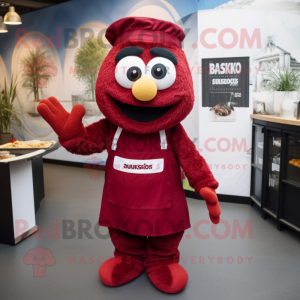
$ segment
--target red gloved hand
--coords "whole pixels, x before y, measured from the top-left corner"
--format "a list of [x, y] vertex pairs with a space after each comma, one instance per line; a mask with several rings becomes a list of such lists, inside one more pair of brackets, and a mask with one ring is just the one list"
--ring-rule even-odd
[[218, 224], [220, 222], [220, 218], [221, 210], [215, 190], [209, 187], [205, 187], [200, 190], [200, 194], [206, 202], [207, 207], [209, 212], [209, 215], [211, 220], [214, 224]]
[[63, 107], [57, 99], [53, 97], [50, 97], [46, 100], [44, 99], [40, 101], [39, 105], [36, 107], [39, 113], [49, 124], [57, 134], [61, 140], [69, 140], [77, 136], [84, 128], [82, 123], [82, 119], [85, 114], [85, 109], [82, 105], [76, 104], [73, 108], [70, 114]]

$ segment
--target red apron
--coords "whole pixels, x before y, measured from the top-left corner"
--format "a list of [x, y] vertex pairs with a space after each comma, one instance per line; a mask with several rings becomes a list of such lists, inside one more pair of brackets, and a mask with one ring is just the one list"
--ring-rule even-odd
[[135, 134], [118, 128], [115, 135], [112, 145], [112, 150], [108, 157], [106, 165], [105, 180], [99, 221], [99, 225], [108, 227], [112, 227], [133, 234], [143, 236], [161, 236], [183, 231], [190, 227], [190, 222], [187, 204], [181, 180], [180, 168], [171, 148], [167, 143], [165, 131], [147, 134]]

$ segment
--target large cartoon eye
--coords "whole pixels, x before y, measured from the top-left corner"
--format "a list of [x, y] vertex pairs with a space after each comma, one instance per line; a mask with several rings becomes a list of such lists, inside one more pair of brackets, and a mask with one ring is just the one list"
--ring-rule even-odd
[[160, 63], [155, 65], [154, 65], [151, 70], [151, 72], [152, 76], [156, 79], [163, 79], [167, 74], [167, 70], [166, 66]]
[[175, 82], [176, 78], [176, 70], [174, 64], [169, 60], [165, 58], [159, 57], [155, 57], [148, 63], [145, 76], [148, 77], [152, 78], [155, 82], [158, 90], [163, 90], [168, 88]]
[[127, 72], [127, 78], [131, 81], [135, 82], [136, 81], [140, 78], [141, 78], [142, 74], [142, 72], [140, 68], [135, 66], [130, 68], [129, 68]]
[[116, 67], [115, 72], [115, 77], [117, 81], [122, 87], [126, 88], [131, 89], [135, 81], [142, 77], [145, 71], [145, 65], [142, 59], [136, 56], [127, 56], [119, 61]]

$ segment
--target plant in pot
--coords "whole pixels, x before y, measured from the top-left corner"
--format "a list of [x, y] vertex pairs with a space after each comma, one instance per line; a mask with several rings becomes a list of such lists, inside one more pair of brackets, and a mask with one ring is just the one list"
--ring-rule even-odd
[[[95, 86], [98, 73], [99, 69], [107, 54], [108, 50], [103, 45], [102, 41], [98, 38], [94, 37], [86, 40], [83, 46], [77, 50], [74, 60], [75, 68], [76, 71], [75, 74], [76, 79], [84, 83], [86, 90], [85, 97], [83, 98], [84, 104], [86, 110], [86, 114], [91, 116], [96, 115], [100, 115], [99, 109], [95, 101]], [[78, 104], [73, 101], [73, 105]]]
[[23, 80], [23, 85], [21, 85], [29, 91], [28, 96], [33, 94], [34, 100], [30, 102], [27, 111], [32, 114], [38, 115], [37, 108], [36, 110], [38, 104], [41, 99], [42, 88], [46, 88], [49, 80], [57, 74], [57, 69], [54, 65], [53, 61], [49, 58], [48, 51], [36, 48], [28, 50], [27, 54], [20, 60], [24, 72], [22, 76]]
[[269, 75], [270, 80], [268, 83], [268, 89], [274, 91], [274, 111], [276, 115], [280, 115], [281, 117], [294, 118], [294, 106], [297, 101], [297, 93], [300, 88], [300, 72], [296, 70], [290, 70], [279, 68], [280, 69], [270, 70]]
[[12, 75], [11, 83], [9, 87], [5, 79], [4, 88], [1, 92], [0, 97], [0, 144], [9, 143], [13, 137], [11, 130], [12, 128], [23, 140], [24, 138], [21, 131], [22, 123], [23, 125], [22, 118], [22, 112], [20, 108], [14, 105], [14, 101], [17, 95], [17, 82]]

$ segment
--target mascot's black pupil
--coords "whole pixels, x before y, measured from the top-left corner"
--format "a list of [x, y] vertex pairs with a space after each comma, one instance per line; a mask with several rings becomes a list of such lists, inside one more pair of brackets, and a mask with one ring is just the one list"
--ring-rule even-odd
[[161, 79], [165, 77], [167, 73], [167, 71], [166, 67], [162, 64], [157, 64], [155, 65], [154, 65], [151, 71], [152, 75], [155, 79]]
[[160, 77], [163, 73], [162, 69], [160, 68], [156, 68], [154, 71], [155, 75]]
[[133, 67], [129, 68], [127, 72], [127, 76], [130, 81], [136, 81], [140, 78], [142, 74], [140, 68], [136, 67]]

